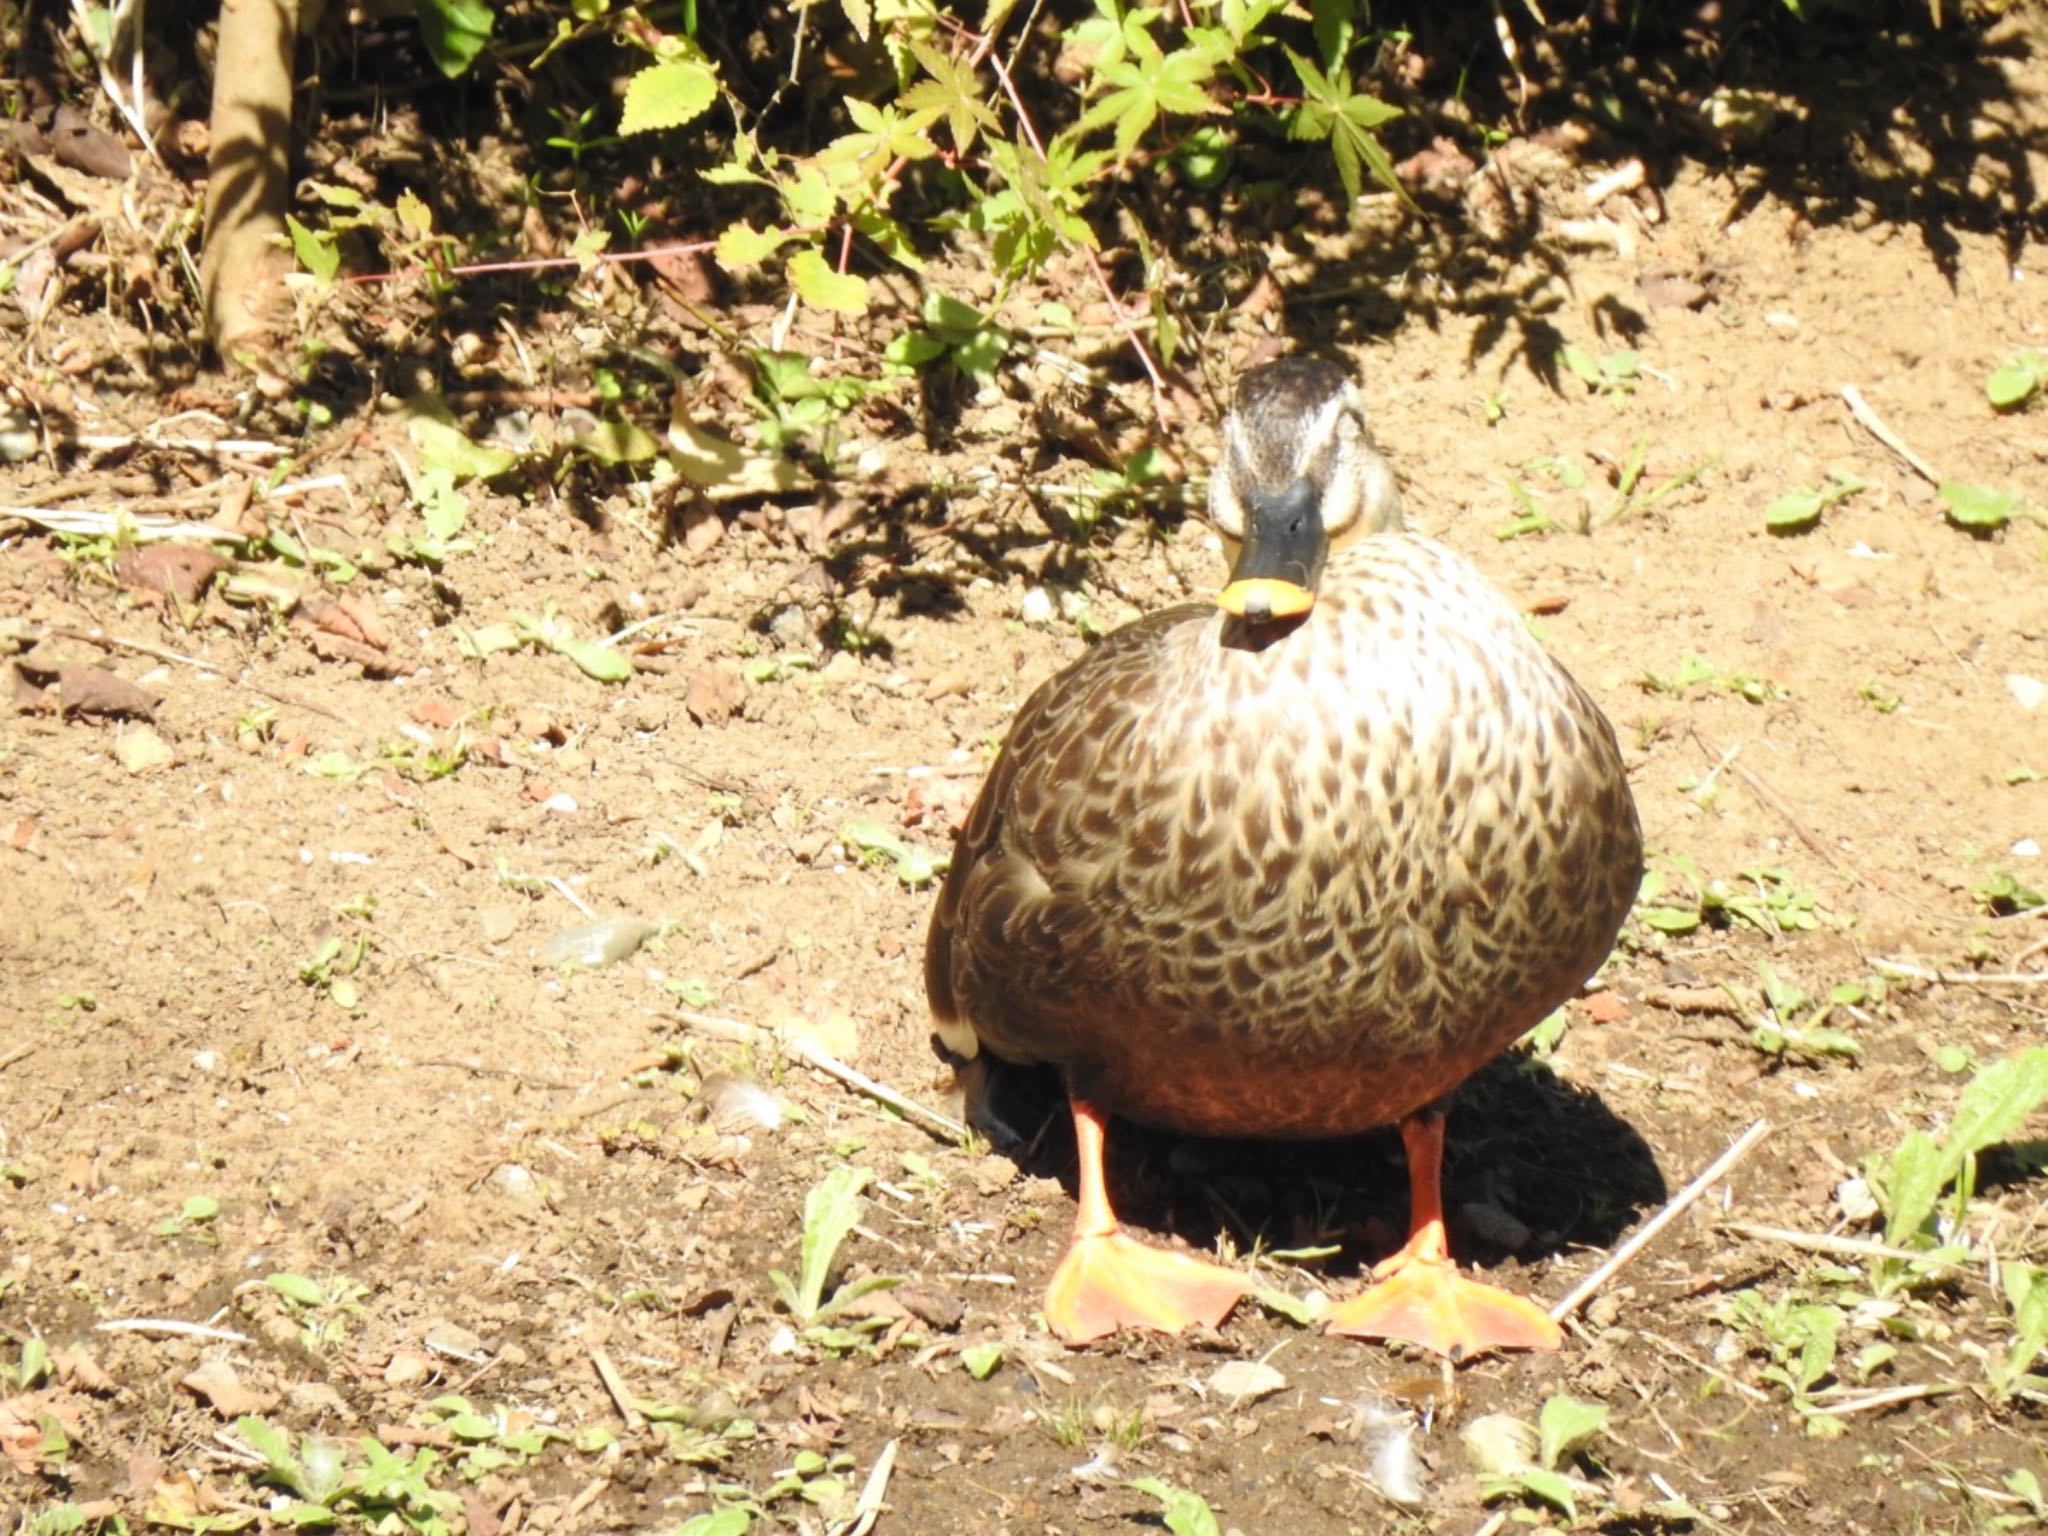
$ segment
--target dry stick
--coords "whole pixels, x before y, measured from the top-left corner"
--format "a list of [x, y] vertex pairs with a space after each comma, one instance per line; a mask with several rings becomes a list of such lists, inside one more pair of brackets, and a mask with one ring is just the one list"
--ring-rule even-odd
[[1552, 1320], [1560, 1322], [1573, 1313], [1702, 1195], [1710, 1185], [1725, 1175], [1768, 1134], [1771, 1128], [1767, 1120], [1758, 1120], [1657, 1214], [1548, 1311]]
[[133, 1332], [205, 1339], [231, 1343], [245, 1344], [253, 1342], [247, 1336], [225, 1329], [173, 1319], [139, 1318], [105, 1320], [95, 1325], [96, 1331]]
[[[922, 1105], [862, 1073], [802, 1038], [787, 1038], [781, 1043], [798, 1059], [885, 1105], [921, 1128], [957, 1145], [966, 1143], [971, 1128], [956, 1119]], [[676, 1016], [689, 1027], [714, 1038], [749, 1045], [772, 1037], [772, 1032], [730, 1018], [679, 1008]]]
[[1814, 1403], [1810, 1405], [1811, 1412], [1838, 1416], [1875, 1410], [1914, 1400], [1948, 1395], [1963, 1389], [1957, 1383], [1927, 1383], [1906, 1385], [1872, 1392], [1859, 1397], [1832, 1403]]
[[58, 627], [51, 630], [52, 634], [109, 649], [124, 650], [172, 663], [189, 666], [213, 674], [234, 685], [284, 705], [314, 713], [343, 724], [349, 723], [346, 716], [323, 705], [234, 676], [221, 666], [203, 659], [182, 654], [147, 642], [112, 636], [96, 631]]
[[1837, 1257], [1927, 1260], [1931, 1252], [1906, 1250], [1869, 1239], [1860, 1239], [1831, 1234], [1806, 1233], [1795, 1230], [1743, 1222], [1719, 1222], [1717, 1230]]
[[1706, 753], [1719, 759], [1715, 772], [1726, 766], [1765, 808], [1779, 816], [1803, 844], [1854, 885], [1867, 884], [1865, 877], [1842, 861], [1838, 854], [1824, 840], [1807, 828], [1770, 786], [1746, 766], [1732, 760], [1739, 749], [1731, 749], [1725, 756], [1709, 741], [1696, 730], [1690, 730], [1693, 740]]
[[602, 1347], [594, 1347], [590, 1353], [590, 1359], [601, 1381], [617, 1408], [628, 1429], [636, 1432], [644, 1426], [645, 1420], [608, 1354]]
[[1899, 962], [1873, 958], [1869, 963], [1873, 970], [1906, 979], [1927, 981], [1950, 985], [2048, 985], [2048, 972], [1965, 973], [1925, 968]]
[[33, 1053], [37, 1047], [37, 1041], [28, 1041], [17, 1045], [0, 1054], [0, 1072]]
[[1843, 385], [1839, 392], [1854, 418], [1880, 442], [1929, 483], [1937, 486], [1941, 485], [1941, 478], [1928, 463], [1911, 449], [1872, 409], [1853, 385]]
[[949, 1116], [921, 1105], [833, 1057], [805, 1040], [789, 1041], [793, 1053], [807, 1064], [875, 1099], [926, 1131], [961, 1146], [971, 1134], [967, 1125]]

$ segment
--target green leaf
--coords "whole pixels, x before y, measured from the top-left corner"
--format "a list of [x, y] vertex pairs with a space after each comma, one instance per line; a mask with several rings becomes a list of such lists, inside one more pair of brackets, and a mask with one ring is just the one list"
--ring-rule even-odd
[[857, 275], [836, 273], [816, 248], [806, 248], [791, 258], [787, 269], [792, 284], [803, 301], [814, 308], [854, 316], [864, 314], [868, 307], [868, 283]]
[[1943, 1144], [1944, 1168], [1950, 1179], [1959, 1173], [1964, 1159], [2011, 1138], [2048, 1096], [2048, 1047], [2033, 1047], [1999, 1061], [1982, 1070], [1963, 1091]]
[[286, 225], [294, 255], [300, 264], [323, 287], [331, 285], [338, 272], [340, 261], [338, 243], [331, 233], [313, 231], [287, 213]]
[[694, 1516], [677, 1529], [674, 1536], [747, 1536], [752, 1527], [753, 1516], [746, 1508], [735, 1506], [715, 1512]]
[[1075, 128], [1080, 135], [1112, 123], [1118, 162], [1124, 161], [1163, 111], [1199, 116], [1222, 110], [1205, 91], [1220, 61], [1214, 53], [1199, 47], [1182, 48], [1166, 55], [1147, 30], [1126, 31], [1131, 57], [1108, 65], [1098, 64], [1095, 77], [1113, 88], [1085, 113]]
[[1290, 1294], [1276, 1290], [1263, 1288], [1253, 1291], [1253, 1299], [1261, 1306], [1304, 1328], [1312, 1326], [1315, 1318], [1307, 1304]]
[[1774, 533], [1789, 533], [1805, 531], [1817, 524], [1827, 503], [1820, 492], [1813, 490], [1800, 490], [1780, 497], [1766, 507], [1764, 517], [1766, 529]]
[[1531, 1468], [1503, 1477], [1481, 1477], [1481, 1488], [1491, 1497], [1502, 1491], [1525, 1493], [1559, 1510], [1569, 1521], [1576, 1522], [1577, 1516], [1572, 1481], [1564, 1475], [1548, 1469]]
[[1560, 1392], [1544, 1403], [1538, 1418], [1539, 1443], [1538, 1460], [1543, 1468], [1555, 1470], [1567, 1459], [1582, 1450], [1604, 1431], [1611, 1411], [1607, 1405], [1581, 1401]]
[[623, 136], [684, 126], [707, 110], [717, 100], [717, 72], [707, 60], [690, 57], [662, 61], [638, 72], [628, 84], [622, 109], [619, 131]]
[[864, 1206], [860, 1193], [874, 1177], [870, 1169], [844, 1165], [836, 1168], [808, 1192], [805, 1200], [797, 1316], [799, 1322], [808, 1324], [818, 1312], [838, 1248], [860, 1219]]
[[1289, 49], [1287, 53], [1307, 97], [1290, 132], [1296, 139], [1329, 141], [1348, 199], [1355, 203], [1362, 192], [1361, 166], [1370, 169], [1375, 179], [1409, 206], [1414, 207], [1373, 130], [1402, 113], [1369, 95], [1355, 93], [1348, 77], [1335, 69], [1327, 77], [1311, 62]]
[[1950, 522], [1972, 531], [1994, 531], [2004, 527], [2018, 509], [2019, 503], [2017, 496], [1966, 483], [1946, 482], [1938, 486], [1938, 496], [1945, 505]]
[[1995, 410], [2006, 411], [2025, 405], [2048, 381], [2048, 353], [2029, 351], [2014, 355], [1990, 375], [1985, 386], [1988, 401]]
[[463, 431], [449, 407], [438, 395], [429, 392], [410, 397], [404, 404], [407, 434], [419, 452], [425, 469], [444, 469], [457, 485], [472, 478], [488, 479], [504, 473], [518, 463], [519, 455], [510, 449], [476, 444]]
[[719, 235], [714, 254], [717, 264], [728, 270], [739, 270], [755, 266], [764, 261], [792, 237], [789, 232], [779, 228], [757, 231], [743, 221], [726, 227]]
[[241, 1438], [266, 1462], [269, 1475], [282, 1481], [290, 1482], [296, 1479], [299, 1469], [291, 1451], [288, 1435], [264, 1419], [245, 1415], [236, 1420], [236, 1429]]
[[464, 75], [488, 42], [494, 26], [494, 15], [490, 7], [479, 0], [415, 0], [415, 8], [424, 44], [437, 67], [450, 80]]
[[1654, 907], [1641, 910], [1635, 915], [1644, 925], [1656, 931], [1676, 935], [1680, 935], [1694, 931], [1701, 925], [1702, 917], [1696, 909]]
[[929, 111], [943, 115], [957, 154], [967, 155], [980, 132], [996, 133], [1000, 122], [984, 101], [976, 77], [957, 60], [927, 43], [914, 41], [909, 44], [911, 54], [927, 78], [899, 96], [899, 106], [916, 111]]
[[964, 1348], [961, 1353], [962, 1362], [969, 1375], [977, 1381], [986, 1379], [997, 1369], [1004, 1357], [1004, 1351], [999, 1343], [985, 1342]]
[[1932, 1213], [1942, 1190], [1951, 1175], [1945, 1173], [1942, 1150], [1927, 1133], [1915, 1130], [1906, 1136], [1892, 1155], [1882, 1195], [1887, 1209], [1886, 1242], [1898, 1246], [1917, 1236]]
[[635, 424], [606, 419], [574, 439], [574, 447], [605, 464], [612, 465], [650, 462], [660, 451], [660, 441], [651, 433]]
[[607, 683], [620, 683], [630, 680], [634, 674], [631, 659], [616, 649], [598, 642], [561, 639], [555, 644], [554, 649], [566, 656], [591, 679]]
[[1161, 1502], [1163, 1522], [1172, 1536], [1220, 1536], [1220, 1529], [1215, 1516], [1204, 1498], [1197, 1493], [1174, 1487], [1155, 1477], [1127, 1481], [1127, 1487], [1155, 1498]]
[[305, 1277], [289, 1272], [280, 1272], [269, 1275], [265, 1283], [287, 1301], [305, 1307], [318, 1307], [326, 1305], [328, 1298], [326, 1292], [318, 1285]]

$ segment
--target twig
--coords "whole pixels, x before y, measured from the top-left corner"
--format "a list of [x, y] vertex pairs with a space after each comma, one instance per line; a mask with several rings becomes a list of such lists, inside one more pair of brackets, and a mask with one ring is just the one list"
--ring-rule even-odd
[[346, 716], [323, 705], [235, 676], [219, 665], [146, 642], [107, 635], [98, 631], [59, 627], [51, 630], [52, 634], [109, 649], [123, 650], [172, 663], [194, 667], [275, 702], [314, 713], [343, 724], [349, 723]]
[[[926, 1131], [957, 1145], [965, 1144], [971, 1133], [967, 1124], [921, 1104], [849, 1066], [803, 1037], [789, 1034], [780, 1041], [793, 1057], [879, 1102]], [[753, 1044], [772, 1037], [772, 1032], [734, 1019], [680, 1008], [675, 1015], [689, 1028], [714, 1038], [740, 1044]]]
[[1929, 483], [1939, 486], [1941, 478], [1931, 466], [1908, 446], [1871, 408], [1854, 385], [1843, 385], [1839, 392], [1854, 418], [1880, 442]]
[[252, 1343], [247, 1336], [225, 1329], [173, 1319], [139, 1318], [104, 1320], [95, 1325], [96, 1331], [134, 1332], [147, 1334], [196, 1338], [241, 1344]]
[[931, 1133], [958, 1145], [964, 1144], [970, 1136], [969, 1127], [956, 1119], [921, 1105], [842, 1062], [805, 1040], [793, 1039], [788, 1043], [792, 1052], [802, 1061], [881, 1103]]
[[36, 1050], [38, 1042], [32, 1040], [20, 1043], [0, 1055], [0, 1071], [3, 1071], [18, 1061], [30, 1055]]
[[872, 1468], [850, 1517], [832, 1530], [832, 1536], [868, 1536], [880, 1515], [897, 1454], [898, 1442], [892, 1438], [884, 1447]]
[[137, 543], [176, 539], [235, 544], [246, 542], [242, 534], [205, 522], [155, 518], [128, 513], [76, 508], [53, 508], [29, 506], [0, 506], [0, 516], [12, 517], [57, 533], [86, 537], [111, 537], [121, 533]]
[[1714, 771], [1727, 767], [1765, 808], [1779, 816], [1806, 847], [1820, 857], [1853, 885], [1865, 885], [1866, 878], [1852, 867], [1844, 863], [1836, 851], [1823, 839], [1808, 829], [1766, 782], [1744, 765], [1733, 760], [1739, 748], [1732, 749], [1725, 755], [1696, 730], [1690, 730], [1693, 740], [1707, 754], [1721, 759]]
[[1951, 1394], [1962, 1389], [1956, 1383], [1924, 1383], [1903, 1385], [1832, 1403], [1813, 1402], [1811, 1412], [1833, 1415], [1843, 1415], [1877, 1410], [1905, 1402]]
[[1726, 1174], [1770, 1132], [1769, 1122], [1759, 1119], [1677, 1195], [1656, 1215], [1548, 1311], [1553, 1320], [1561, 1322], [1595, 1294], [1611, 1278], [1706, 1192], [1707, 1188]]
[[575, 908], [588, 921], [596, 921], [595, 911], [577, 895], [561, 877], [553, 875], [542, 877], [561, 897]]
[[1868, 962], [1873, 970], [1906, 979], [1935, 982], [1947, 985], [2048, 985], [2048, 972], [2015, 972], [1993, 973], [1958, 972], [1924, 968], [1896, 961], [1873, 959]]
[[644, 1426], [645, 1420], [605, 1349], [596, 1346], [589, 1354], [597, 1374], [629, 1430], [637, 1432]]
[[1869, 1239], [1861, 1239], [1831, 1234], [1819, 1234], [1751, 1223], [1730, 1221], [1717, 1224], [1719, 1230], [1817, 1253], [1854, 1258], [1885, 1258], [1924, 1262], [1934, 1256], [1930, 1251], [1914, 1252]]

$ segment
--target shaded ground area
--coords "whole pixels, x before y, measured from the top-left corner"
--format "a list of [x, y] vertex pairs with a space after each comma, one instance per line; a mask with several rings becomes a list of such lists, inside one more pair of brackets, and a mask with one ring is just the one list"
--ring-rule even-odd
[[[1416, 525], [1479, 562], [1610, 713], [1626, 751], [1657, 881], [1597, 989], [1465, 1090], [1452, 1117], [1448, 1185], [1459, 1252], [1554, 1300], [1755, 1120], [1769, 1138], [1591, 1302], [1560, 1357], [1482, 1362], [1456, 1375], [1246, 1306], [1214, 1337], [1061, 1350], [1032, 1316], [1071, 1220], [1071, 1144], [1044, 1083], [1015, 1085], [1022, 1156], [949, 1146], [802, 1061], [818, 1049], [928, 1105], [945, 1101], [920, 997], [928, 871], [1025, 693], [1102, 629], [1215, 584], [1221, 561], [1198, 524], [1091, 511], [1150, 416], [1116, 342], [1018, 354], [995, 387], [910, 386], [846, 412], [830, 489], [709, 504], [639, 494], [581, 468], [515, 496], [472, 487], [459, 545], [426, 560], [406, 417], [348, 400], [292, 470], [314, 484], [257, 514], [357, 574], [257, 559], [189, 604], [131, 550], [0, 522], [0, 615], [16, 691], [0, 754], [0, 1445], [10, 1461], [0, 1507], [82, 1503], [152, 1528], [252, 1528], [321, 1493], [320, 1456], [416, 1529], [669, 1530], [718, 1507], [751, 1509], [758, 1529], [836, 1530], [887, 1457], [885, 1533], [1119, 1530], [1160, 1518], [1144, 1477], [1198, 1493], [1236, 1531], [1472, 1530], [1502, 1514], [1566, 1523], [1539, 1490], [1490, 1487], [1460, 1435], [1491, 1412], [1532, 1420], [1561, 1391], [1610, 1415], [1571, 1473], [1579, 1520], [1613, 1529], [1977, 1531], [2041, 1522], [2042, 1394], [2009, 1371], [2023, 1301], [1993, 1261], [2046, 1266], [2038, 1114], [1977, 1163], [1967, 1261], [1910, 1284], [1888, 1269], [1858, 1174], [1918, 1130], [1940, 1132], [1982, 1067], [2047, 1040], [2048, 538], [2048, 431], [1986, 404], [1985, 376], [2048, 335], [2038, 231], [2045, 67], [2026, 12], [1979, 28], [1967, 73], [1918, 68], [1912, 54], [1840, 58], [1838, 95], [1774, 98], [1781, 120], [1755, 151], [1649, 143], [1642, 188], [1585, 199], [1634, 150], [1554, 98], [1425, 226], [1380, 197], [1351, 231], [1190, 238], [1206, 419], [1163, 443], [1175, 473], [1199, 480], [1229, 377], [1284, 336], [1360, 362]], [[1348, 1293], [1403, 1233], [1404, 1176], [1391, 1134], [1325, 1148], [1195, 1142], [1119, 1129], [1111, 1180], [1134, 1225], [1250, 1262], [1282, 1297]], [[480, 439], [511, 416], [545, 434], [625, 325], [625, 278], [595, 302], [465, 332], [438, 380]], [[77, 290], [7, 336], [37, 395], [92, 431], [141, 432], [186, 403], [155, 394], [128, 324]], [[5, 499], [214, 515], [265, 463], [144, 448], [11, 465]], [[873, 1176], [826, 1284], [900, 1278], [800, 1334], [768, 1274], [801, 1278], [805, 1196], [845, 1166]], [[2023, 510], [1977, 534], [1848, 408], [1845, 385], [1943, 480], [2013, 495]], [[1660, 102], [1765, 73], [1765, 37], [1738, 31], [1729, 53], [1641, 67]], [[599, 683], [565, 650], [479, 646], [493, 625], [543, 635], [549, 611], [580, 640], [622, 632], [631, 678]], [[549, 952], [587, 913], [660, 924], [627, 958], [591, 966]], [[700, 417], [748, 418], [701, 334], [668, 330]], [[1774, 537], [1765, 509], [1799, 489], [1829, 493], [1806, 531]], [[1077, 269], [1002, 301], [1020, 337]], [[1413, 1426], [1414, 1498], [1383, 1460], [1387, 1421]], [[792, 343], [823, 358], [870, 341], [801, 322]], [[734, 295], [725, 323], [758, 335], [776, 311]], [[995, 297], [964, 264], [933, 283]], [[541, 377], [498, 399], [521, 354]]]

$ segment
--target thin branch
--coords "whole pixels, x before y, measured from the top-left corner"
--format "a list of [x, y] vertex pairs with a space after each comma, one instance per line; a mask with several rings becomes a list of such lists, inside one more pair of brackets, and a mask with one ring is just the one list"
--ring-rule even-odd
[[1597, 1292], [1680, 1215], [1694, 1204], [1712, 1184], [1725, 1175], [1770, 1132], [1769, 1122], [1759, 1119], [1634, 1235], [1611, 1254], [1548, 1312], [1552, 1319], [1561, 1322]]
[[1842, 385], [1839, 392], [1854, 418], [1880, 442], [1929, 483], [1938, 486], [1942, 479], [1933, 468], [1907, 445], [1871, 408], [1854, 385]]
[[1994, 973], [1960, 972], [1925, 968], [1901, 962], [1873, 958], [1869, 963], [1872, 969], [1884, 974], [1912, 980], [1935, 982], [1948, 985], [2015, 986], [2048, 985], [2048, 972], [2014, 972]]

